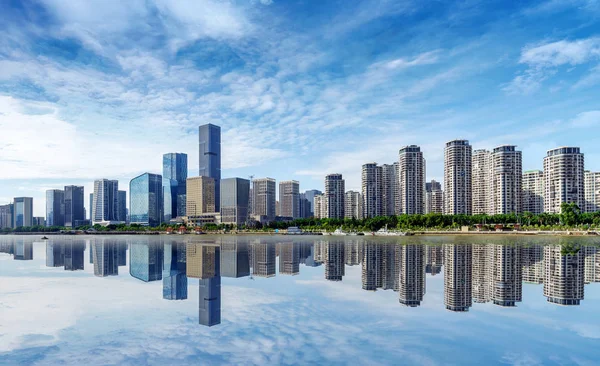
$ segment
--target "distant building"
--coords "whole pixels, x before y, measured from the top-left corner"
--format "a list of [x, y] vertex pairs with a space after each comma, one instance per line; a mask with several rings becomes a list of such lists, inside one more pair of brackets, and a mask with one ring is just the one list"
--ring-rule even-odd
[[191, 177], [187, 179], [187, 206], [186, 211], [188, 220], [194, 220], [195, 217], [211, 212], [215, 212], [215, 180], [212, 178], [204, 176], [200, 176], [198, 177]]
[[45, 227], [46, 225], [46, 221], [44, 217], [33, 217], [33, 226], [40, 226]]
[[313, 208], [311, 203], [307, 198], [306, 194], [302, 192], [299, 196], [299, 205], [300, 217], [303, 218], [309, 218], [314, 215], [312, 213]]
[[250, 181], [242, 178], [228, 178], [221, 180], [221, 205], [221, 223], [226, 224], [233, 224], [239, 227], [245, 224], [248, 218], [250, 191]]
[[135, 278], [147, 282], [162, 280], [162, 272], [164, 260], [164, 247], [161, 243], [153, 242], [143, 242], [132, 242], [130, 245], [130, 275]]
[[398, 199], [399, 201], [399, 176], [398, 178], [399, 163], [395, 162], [394, 164], [385, 164], [381, 165], [381, 173], [382, 177], [381, 182], [382, 185], [381, 190], [382, 192], [381, 197], [382, 201], [381, 208], [381, 212], [383, 216], [390, 216], [399, 214]]
[[425, 212], [427, 214], [435, 213], [438, 214], [442, 214], [444, 205], [443, 196], [443, 192], [441, 188], [441, 184], [433, 179], [430, 183], [426, 183]]
[[363, 202], [362, 204], [363, 212], [362, 216], [365, 218], [370, 218], [382, 215], [383, 211], [382, 181], [383, 177], [382, 167], [378, 166], [377, 163], [368, 163], [362, 165], [362, 177], [361, 181], [362, 185], [362, 198]]
[[544, 160], [544, 187], [545, 191], [544, 200], [544, 211], [547, 213], [561, 213], [561, 203], [574, 203], [581, 209], [585, 209], [584, 180], [584, 154], [580, 152], [579, 147], [561, 147], [548, 151]]
[[547, 297], [547, 301], [559, 305], [580, 305], [580, 301], [584, 299], [584, 254], [584, 249], [572, 254], [563, 254], [561, 245], [548, 245], [544, 247], [544, 265], [545, 269], [544, 286], [544, 296]]
[[310, 204], [310, 216], [316, 216], [315, 209], [315, 204], [314, 199], [316, 195], [319, 195], [324, 194], [321, 191], [313, 189], [314, 190], [308, 190], [304, 193], [306, 197]]
[[118, 193], [118, 221], [122, 222], [126, 222], [128, 221], [127, 214], [127, 206], [126, 208], [127, 200], [127, 192], [125, 191], [119, 190]]
[[543, 171], [537, 170], [523, 172], [522, 182], [523, 198], [522, 197], [523, 207], [523, 212], [529, 212], [535, 214], [539, 214], [544, 212], [544, 175]]
[[13, 205], [13, 218], [14, 228], [23, 227], [28, 227], [32, 226], [33, 222], [33, 198], [29, 197], [15, 197]]
[[145, 173], [132, 179], [130, 183], [130, 203], [129, 207], [130, 211], [130, 220], [131, 224], [137, 224], [145, 226], [157, 226], [161, 224], [163, 219], [163, 199], [162, 176], [157, 174]]
[[492, 204], [492, 176], [491, 153], [487, 150], [483, 149], [479, 149], [472, 152], [472, 214], [486, 214], [492, 211], [491, 202]]
[[276, 216], [276, 181], [272, 178], [253, 179], [253, 216], [265, 216], [267, 221], [274, 221]]
[[64, 191], [55, 189], [51, 190], [46, 190], [46, 218], [47, 226], [51, 227], [54, 226], [58, 226], [62, 227], [65, 226], [65, 202], [64, 200], [65, 196]]
[[279, 215], [285, 217], [292, 217], [293, 219], [297, 219], [301, 217], [300, 212], [300, 203], [299, 182], [294, 180], [289, 181], [281, 181], [279, 184], [279, 195], [280, 211]]
[[92, 198], [92, 212], [93, 210], [92, 224], [103, 224], [115, 222], [119, 222], [118, 211], [118, 180], [99, 179], [94, 181], [94, 192]]
[[14, 224], [13, 219], [14, 221], [14, 204], [10, 203], [5, 205], [0, 205], [0, 229], [9, 228], [13, 228]]
[[327, 200], [325, 194], [315, 195], [314, 200], [315, 204], [314, 209], [314, 217], [317, 218], [326, 218], [327, 216]]
[[347, 191], [345, 195], [345, 218], [363, 219], [363, 209], [362, 205], [363, 201], [360, 193], [355, 191]]
[[64, 226], [67, 227], [72, 228], [83, 225], [86, 219], [85, 215], [84, 200], [84, 186], [77, 186], [71, 185], [64, 187], [64, 214], [65, 212]]
[[400, 213], [405, 214], [423, 214], [425, 206], [425, 194], [424, 190], [425, 186], [426, 164], [423, 154], [418, 146], [414, 145], [410, 145], [402, 148], [399, 152], [398, 178], [399, 182], [399, 193]]
[[454, 140], [446, 143], [444, 154], [444, 213], [453, 215], [460, 214], [466, 214], [470, 215], [472, 212], [471, 206], [472, 202], [472, 148], [467, 140]]
[[213, 178], [215, 181], [215, 211], [220, 213], [220, 191], [221, 169], [221, 131], [220, 127], [212, 124], [206, 124], [199, 127], [199, 176], [203, 176]]
[[327, 213], [327, 218], [343, 219], [345, 215], [345, 182], [341, 174], [328, 174], [325, 179], [325, 190]]
[[163, 192], [165, 208], [164, 209], [165, 221], [168, 221], [177, 217], [181, 217], [186, 216], [186, 182], [188, 175], [188, 164], [187, 154], [181, 153], [168, 153], [163, 155], [163, 182], [164, 194]]
[[585, 207], [581, 209], [585, 212], [589, 213], [600, 212], [600, 172], [594, 172], [586, 171], [584, 174]]
[[503, 145], [493, 149], [490, 162], [491, 166], [491, 210], [487, 213], [492, 214], [522, 214], [522, 155], [521, 151], [516, 150], [516, 146], [510, 145]]

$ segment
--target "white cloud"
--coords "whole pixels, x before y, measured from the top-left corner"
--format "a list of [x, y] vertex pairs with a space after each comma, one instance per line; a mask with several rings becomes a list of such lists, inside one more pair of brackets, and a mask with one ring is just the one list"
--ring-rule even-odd
[[600, 57], [600, 38], [590, 38], [571, 41], [563, 40], [535, 46], [527, 46], [522, 51], [521, 57], [519, 62], [527, 64], [531, 66], [540, 67], [554, 67], [564, 65], [578, 65]]
[[579, 113], [571, 122], [572, 127], [592, 127], [600, 125], [600, 110], [595, 110], [594, 111], [590, 111]]

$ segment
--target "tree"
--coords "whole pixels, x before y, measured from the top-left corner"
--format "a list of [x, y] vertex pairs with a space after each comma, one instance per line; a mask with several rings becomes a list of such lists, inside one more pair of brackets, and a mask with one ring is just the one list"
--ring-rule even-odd
[[564, 202], [561, 204], [561, 208], [560, 219], [562, 224], [568, 226], [576, 226], [579, 222], [579, 216], [581, 211], [577, 204], [573, 203], [568, 203]]

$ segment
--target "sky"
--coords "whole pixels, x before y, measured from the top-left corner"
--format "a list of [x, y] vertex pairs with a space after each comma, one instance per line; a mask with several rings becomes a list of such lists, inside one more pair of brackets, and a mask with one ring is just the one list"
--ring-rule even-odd
[[325, 174], [343, 173], [347, 190], [360, 188], [360, 168], [365, 162], [390, 163], [398, 160], [398, 150], [405, 145], [420, 145], [427, 163], [427, 179], [443, 180], [443, 143], [456, 138], [468, 139], [476, 150], [511, 143], [523, 151], [523, 170], [541, 169], [546, 150], [560, 146], [579, 146], [585, 154], [587, 170], [600, 170], [600, 150], [597, 131], [600, 121], [600, 6], [599, 0], [495, 1], [305, 1], [263, 0], [214, 1], [153, 0], [23, 1], [0, 1], [0, 203], [10, 202], [14, 196], [34, 196], [34, 216], [45, 215], [45, 191], [71, 184], [85, 185], [87, 196], [97, 178], [119, 179], [121, 189], [128, 190], [129, 180], [143, 172], [161, 173], [162, 153], [187, 152], [190, 176], [198, 175], [198, 126], [209, 122], [222, 126], [222, 177], [267, 177], [299, 180], [301, 190], [322, 189]]

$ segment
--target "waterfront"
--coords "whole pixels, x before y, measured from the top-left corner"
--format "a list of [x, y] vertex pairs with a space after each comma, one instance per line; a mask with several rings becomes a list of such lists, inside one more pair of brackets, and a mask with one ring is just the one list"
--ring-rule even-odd
[[520, 363], [593, 364], [600, 356], [597, 343], [600, 338], [600, 252], [600, 238], [467, 236], [397, 237], [391, 238], [311, 236], [93, 236], [53, 236], [44, 241], [32, 236], [1, 236], [0, 246], [0, 361], [10, 364], [199, 364], [239, 363], [248, 364], [315, 363], [322, 364], [467, 364]]

